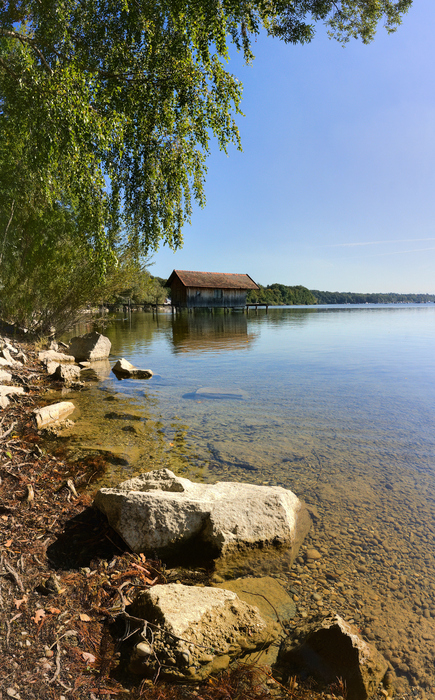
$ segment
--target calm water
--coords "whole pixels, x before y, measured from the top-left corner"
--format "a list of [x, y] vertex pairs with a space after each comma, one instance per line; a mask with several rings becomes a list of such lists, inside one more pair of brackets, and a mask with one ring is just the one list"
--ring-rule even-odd
[[[355, 621], [387, 656], [397, 673], [422, 692], [411, 697], [434, 697], [435, 595], [435, 305], [366, 306], [277, 308], [244, 314], [160, 314], [132, 313], [131, 318], [115, 317], [104, 330], [112, 342], [111, 366], [120, 356], [156, 374], [150, 381], [116, 380], [108, 364], [100, 369], [99, 382], [91, 372], [87, 391], [71, 395], [81, 412], [68, 441], [77, 455], [97, 450], [109, 456], [112, 465], [96, 485], [109, 485], [151, 468], [167, 466], [187, 476], [212, 481], [225, 479], [282, 485], [295, 491], [311, 508], [314, 520], [310, 543], [322, 550], [323, 560], [309, 565], [301, 559], [297, 570], [281, 575], [298, 576], [301, 587], [308, 576], [327, 604]], [[208, 398], [199, 390], [213, 388], [215, 396], [230, 389], [239, 393], [241, 398]], [[333, 570], [343, 579], [342, 587], [331, 587], [327, 573]], [[299, 612], [312, 612], [308, 598]]]
[[[230, 469], [242, 461], [251, 480], [255, 473], [259, 480], [287, 481], [280, 468], [274, 478], [273, 468], [285, 459], [306, 456], [309, 450], [327, 451], [333, 466], [335, 452], [348, 455], [350, 468], [375, 459], [385, 466], [385, 477], [391, 476], [392, 460], [406, 464], [414, 471], [434, 475], [435, 407], [435, 306], [404, 306], [288, 308], [242, 314], [157, 315], [136, 312], [128, 319], [117, 318], [103, 331], [111, 338], [113, 360], [123, 356], [139, 367], [151, 368], [157, 376], [147, 382], [129, 380], [120, 382], [111, 374], [92, 390], [98, 399], [110, 392], [135, 399], [136, 409], [161, 419], [168, 441], [182, 430], [187, 443], [211, 472]], [[219, 392], [228, 388], [243, 391], [243, 400], [202, 398], [194, 393], [204, 387], [212, 387]]]

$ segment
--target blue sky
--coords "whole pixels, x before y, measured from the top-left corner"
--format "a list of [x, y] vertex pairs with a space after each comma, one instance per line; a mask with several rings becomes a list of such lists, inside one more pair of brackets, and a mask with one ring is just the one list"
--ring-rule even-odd
[[244, 84], [243, 110], [246, 116], [238, 118], [244, 153], [231, 149], [227, 156], [214, 147], [208, 162], [205, 209], [194, 208], [192, 225], [184, 227], [184, 247], [175, 254], [165, 246], [155, 254], [151, 274], [166, 277], [175, 269], [249, 273], [257, 283], [301, 284], [313, 289], [366, 292], [435, 292], [435, 70], [433, 34], [435, 23], [435, 4], [429, 0], [416, 0], [396, 33], [390, 36], [381, 27], [374, 42], [367, 46], [353, 40], [344, 47], [328, 38], [322, 26], [311, 44], [294, 47], [262, 36], [254, 45], [255, 60], [249, 68], [236, 59], [228, 67]]

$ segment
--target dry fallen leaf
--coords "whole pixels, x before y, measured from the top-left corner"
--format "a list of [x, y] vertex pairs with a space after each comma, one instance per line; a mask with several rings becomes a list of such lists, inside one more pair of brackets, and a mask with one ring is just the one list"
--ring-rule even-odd
[[84, 660], [90, 663], [94, 663], [96, 661], [96, 657], [92, 654], [87, 652], [82, 652], [82, 656]]
[[17, 610], [19, 609], [22, 604], [27, 602], [28, 598], [25, 594], [22, 599], [14, 599], [14, 602]]
[[55, 607], [51, 607], [47, 608], [49, 613], [54, 614], [60, 614], [61, 612], [61, 610]]
[[82, 613], [79, 616], [81, 621], [83, 621], [87, 622], [92, 621], [92, 619], [89, 615]]
[[36, 623], [34, 624], [39, 624], [41, 621], [46, 615], [45, 610], [43, 609], [37, 609], [33, 618], [30, 618]]
[[14, 540], [10, 539], [5, 542], [5, 547], [8, 548], [10, 547], [13, 541]]

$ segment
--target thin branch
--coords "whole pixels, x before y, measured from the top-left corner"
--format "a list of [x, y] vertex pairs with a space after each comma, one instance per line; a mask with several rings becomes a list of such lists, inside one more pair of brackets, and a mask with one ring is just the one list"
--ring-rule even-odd
[[53, 76], [53, 71], [44, 56], [41, 50], [36, 46], [34, 41], [29, 37], [24, 36], [18, 32], [13, 31], [9, 30], [0, 30], [0, 35], [6, 36], [17, 39], [23, 44], [27, 44], [31, 46], [31, 47], [39, 57], [48, 72]]
[[2, 251], [0, 257], [0, 265], [1, 265], [3, 258], [6, 240], [7, 234], [13, 218], [14, 212], [15, 200], [13, 200], [11, 207], [11, 214], [8, 223], [6, 227], [4, 236], [3, 240]]

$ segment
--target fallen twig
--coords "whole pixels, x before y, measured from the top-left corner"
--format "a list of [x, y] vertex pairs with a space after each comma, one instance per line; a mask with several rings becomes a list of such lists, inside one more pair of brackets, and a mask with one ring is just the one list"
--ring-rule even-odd
[[21, 578], [18, 573], [14, 568], [7, 560], [5, 557], [2, 557], [2, 563], [4, 568], [7, 569], [5, 573], [1, 572], [0, 575], [6, 576], [8, 575], [12, 576], [14, 580], [20, 591], [24, 593], [25, 589], [23, 584]]

